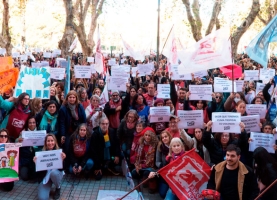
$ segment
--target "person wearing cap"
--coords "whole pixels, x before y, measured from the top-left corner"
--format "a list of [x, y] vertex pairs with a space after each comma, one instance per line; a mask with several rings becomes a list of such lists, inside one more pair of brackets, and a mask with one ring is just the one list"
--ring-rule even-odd
[[226, 149], [226, 160], [219, 163], [213, 168], [207, 185], [207, 189], [215, 190], [219, 192], [221, 196], [221, 199], [228, 200], [242, 200], [249, 199], [253, 200], [258, 196], [259, 192], [256, 175], [255, 177], [252, 169], [246, 165], [243, 164], [240, 160], [241, 151], [240, 148], [233, 144], [229, 144]]
[[116, 131], [120, 124], [120, 117], [121, 105], [122, 101], [119, 95], [119, 91], [117, 90], [113, 90], [111, 93], [111, 97], [110, 101], [106, 103], [104, 108], [104, 112], [108, 118], [110, 123], [110, 128], [112, 128]]
[[166, 131], [170, 132], [170, 133], [172, 136], [172, 138], [176, 137], [180, 138], [180, 129], [178, 127], [178, 117], [174, 115], [171, 115], [170, 117], [169, 126], [166, 130], [165, 128]]

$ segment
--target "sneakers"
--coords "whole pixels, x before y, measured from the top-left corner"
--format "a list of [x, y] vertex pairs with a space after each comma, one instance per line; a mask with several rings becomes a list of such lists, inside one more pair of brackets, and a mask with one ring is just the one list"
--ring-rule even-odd
[[60, 192], [61, 188], [56, 188], [53, 198], [54, 200], [58, 200], [60, 197]]

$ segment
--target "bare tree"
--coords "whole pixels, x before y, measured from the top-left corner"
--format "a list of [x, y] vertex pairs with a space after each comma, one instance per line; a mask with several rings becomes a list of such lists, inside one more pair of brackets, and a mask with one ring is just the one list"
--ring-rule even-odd
[[3, 12], [2, 30], [2, 32], [0, 36], [0, 46], [6, 48], [7, 54], [7, 55], [11, 55], [12, 51], [12, 47], [13, 47], [11, 43], [11, 39], [9, 27], [9, 17], [10, 19], [9, 12], [9, 0], [3, 0], [4, 9]]
[[264, 13], [265, 17], [268, 19], [265, 19], [262, 15], [263, 13], [260, 12], [257, 16], [261, 22], [265, 25], [266, 25], [274, 18], [277, 13], [277, 0], [266, 0], [265, 2], [265, 6]]

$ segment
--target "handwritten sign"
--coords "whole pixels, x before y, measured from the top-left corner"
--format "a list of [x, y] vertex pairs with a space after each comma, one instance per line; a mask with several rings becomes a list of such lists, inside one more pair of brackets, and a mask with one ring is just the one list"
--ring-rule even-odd
[[244, 70], [244, 80], [251, 81], [255, 80], [259, 80], [259, 70]]
[[179, 110], [177, 112], [177, 116], [179, 117], [180, 121], [178, 123], [178, 128], [190, 129], [191, 128], [203, 128], [203, 110], [193, 110], [189, 111]]
[[150, 123], [161, 122], [169, 122], [170, 114], [170, 107], [168, 106], [163, 106], [159, 107], [150, 107]]
[[43, 52], [43, 57], [46, 58], [51, 58], [52, 55], [51, 52]]
[[91, 68], [92, 67], [88, 66], [75, 65], [74, 68], [75, 77], [78, 78], [91, 78]]
[[246, 111], [248, 115], [260, 115], [260, 118], [263, 119], [265, 118], [266, 112], [266, 105], [264, 104], [246, 104]]
[[36, 152], [35, 155], [37, 157], [36, 164], [36, 171], [40, 171], [54, 169], [62, 169], [63, 167], [63, 163], [61, 155], [62, 154], [62, 150], [60, 149], [58, 150], [46, 151]]
[[157, 98], [169, 99], [170, 97], [170, 84], [159, 84], [157, 85], [157, 89], [158, 95], [157, 93]]
[[241, 121], [241, 115], [240, 113], [224, 112], [213, 112], [212, 115], [212, 123], [213, 121], [212, 130], [214, 132], [218, 132], [223, 133], [221, 132], [236, 133], [241, 133], [241, 130], [239, 125]]
[[[194, 74], [194, 78], [201, 78], [205, 76], [207, 76], [207, 71], [205, 70], [201, 71], [192, 73]], [[192, 80], [192, 75], [190, 74], [185, 74], [184, 76], [184, 80]]]
[[249, 144], [249, 151], [253, 152], [257, 147], [263, 147], [270, 153], [275, 153], [275, 149], [274, 151], [273, 146], [275, 143], [275, 139], [273, 134], [262, 133], [252, 132], [251, 131], [250, 137], [252, 140]]
[[45, 137], [46, 135], [46, 130], [42, 130], [38, 131], [22, 131], [22, 137], [23, 139], [22, 146], [43, 146], [44, 144]]
[[245, 130], [247, 133], [254, 132], [259, 132], [260, 130], [260, 125], [259, 127], [260, 121], [260, 116], [258, 115], [250, 115], [248, 116], [241, 116], [241, 123], [242, 121], [245, 125]]
[[211, 101], [212, 99], [212, 85], [189, 85], [189, 90], [191, 94], [190, 95], [189, 100], [204, 100]]

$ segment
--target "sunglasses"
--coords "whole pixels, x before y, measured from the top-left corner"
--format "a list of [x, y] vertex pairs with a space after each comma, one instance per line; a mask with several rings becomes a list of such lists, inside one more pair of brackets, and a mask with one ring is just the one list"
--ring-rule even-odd
[[0, 138], [8, 138], [8, 136], [6, 135], [0, 135]]
[[219, 99], [217, 98], [222, 99], [222, 97], [221, 96], [217, 96], [214, 98]]

